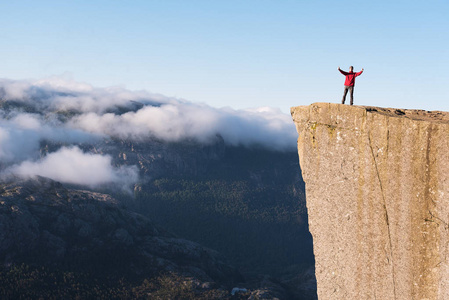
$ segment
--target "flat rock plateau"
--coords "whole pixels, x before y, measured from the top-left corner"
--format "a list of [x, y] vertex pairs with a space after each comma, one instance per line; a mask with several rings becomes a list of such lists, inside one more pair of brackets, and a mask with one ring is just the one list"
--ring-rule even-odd
[[315, 103], [308, 106], [292, 107], [291, 113], [299, 135], [298, 146], [300, 165], [306, 186], [307, 207], [309, 216], [309, 229], [312, 234], [316, 267], [318, 299], [449, 299], [449, 269], [447, 256], [449, 249], [449, 113], [437, 111], [410, 110], [322, 103]]

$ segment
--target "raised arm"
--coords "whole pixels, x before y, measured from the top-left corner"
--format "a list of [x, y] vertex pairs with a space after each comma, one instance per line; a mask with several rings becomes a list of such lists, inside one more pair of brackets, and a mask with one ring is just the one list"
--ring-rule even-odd
[[363, 67], [360, 72], [356, 73], [356, 76], [358, 76], [362, 74], [364, 70]]
[[340, 71], [343, 75], [347, 76], [345, 75], [348, 75], [348, 73], [340, 69], [340, 67], [338, 67], [338, 71]]

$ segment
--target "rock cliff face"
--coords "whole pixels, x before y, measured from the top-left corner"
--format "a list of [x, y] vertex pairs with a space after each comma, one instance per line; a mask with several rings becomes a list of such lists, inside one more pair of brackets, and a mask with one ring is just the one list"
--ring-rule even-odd
[[310, 229], [313, 238], [319, 299], [449, 299], [449, 113], [377, 108], [324, 103], [316, 103], [309, 106], [292, 107], [291, 113], [299, 134], [298, 145], [300, 164], [305, 184]]

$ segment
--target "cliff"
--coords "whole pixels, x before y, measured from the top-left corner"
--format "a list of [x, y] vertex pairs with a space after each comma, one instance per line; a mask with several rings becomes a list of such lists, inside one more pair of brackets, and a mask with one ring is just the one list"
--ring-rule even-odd
[[314, 252], [316, 263], [317, 290], [319, 299], [449, 299], [449, 268], [448, 264], [449, 238], [449, 113], [367, 107], [324, 103], [316, 103], [309, 106], [292, 107], [291, 113], [299, 134], [298, 145], [300, 165], [305, 183], [310, 232], [313, 237]]

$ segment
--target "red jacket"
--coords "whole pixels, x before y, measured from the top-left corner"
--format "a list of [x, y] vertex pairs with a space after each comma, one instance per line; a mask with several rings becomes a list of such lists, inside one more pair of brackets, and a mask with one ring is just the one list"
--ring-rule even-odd
[[356, 77], [362, 74], [363, 71], [357, 72], [359, 73], [349, 72], [349, 73], [344, 71], [340, 69], [339, 71], [344, 75], [346, 76], [345, 82], [344, 85], [347, 86], [354, 86], [355, 82], [355, 77]]

